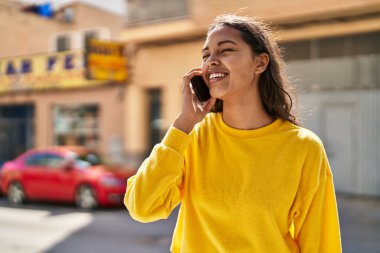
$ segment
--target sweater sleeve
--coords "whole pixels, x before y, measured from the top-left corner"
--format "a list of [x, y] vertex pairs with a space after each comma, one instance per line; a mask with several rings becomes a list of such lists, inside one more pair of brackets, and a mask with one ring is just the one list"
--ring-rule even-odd
[[321, 173], [319, 182], [314, 189], [307, 194], [302, 200], [294, 215], [294, 238], [298, 243], [300, 248], [300, 252], [305, 253], [342, 253], [341, 245], [339, 221], [333, 181], [333, 177], [331, 173], [328, 161], [323, 148], [320, 153], [321, 155], [314, 164], [318, 164]]
[[184, 152], [191, 139], [189, 135], [171, 126], [162, 142], [154, 147], [150, 155], [143, 163], [136, 174], [128, 179], [126, 191], [124, 199], [124, 203], [129, 211], [132, 218], [141, 222], [149, 222], [161, 219], [166, 219], [172, 211], [180, 202], [183, 187], [184, 165]]

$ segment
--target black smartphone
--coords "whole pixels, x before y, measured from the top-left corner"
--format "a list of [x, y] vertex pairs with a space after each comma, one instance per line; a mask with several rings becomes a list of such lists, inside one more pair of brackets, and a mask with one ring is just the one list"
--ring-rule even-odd
[[202, 76], [195, 76], [191, 79], [190, 83], [191, 82], [193, 89], [197, 97], [197, 98], [200, 102], [204, 102], [210, 99], [211, 97], [209, 90]]

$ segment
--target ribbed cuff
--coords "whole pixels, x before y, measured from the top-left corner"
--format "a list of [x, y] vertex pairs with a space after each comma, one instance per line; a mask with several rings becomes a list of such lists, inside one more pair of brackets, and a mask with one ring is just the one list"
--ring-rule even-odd
[[174, 149], [180, 153], [183, 154], [187, 146], [191, 140], [191, 136], [182, 131], [174, 127], [170, 127], [161, 143], [166, 146]]

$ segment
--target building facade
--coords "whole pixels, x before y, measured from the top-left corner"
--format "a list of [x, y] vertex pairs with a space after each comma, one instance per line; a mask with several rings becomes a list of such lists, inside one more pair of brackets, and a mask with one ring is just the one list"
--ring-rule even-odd
[[124, 125], [125, 150], [129, 157], [141, 160], [162, 137], [179, 112], [181, 99], [182, 76], [191, 69], [201, 64], [201, 51], [204, 41], [207, 27], [215, 16], [225, 13], [233, 13], [260, 17], [272, 25], [281, 45], [285, 50], [288, 75], [298, 90], [298, 115], [305, 127], [309, 128], [318, 134], [324, 142], [334, 175], [337, 192], [372, 195], [380, 195], [380, 141], [378, 131], [380, 124], [379, 105], [380, 29], [380, 0], [354, 1], [350, 0], [318, 1], [264, 1], [258, 2], [244, 1], [156, 0], [127, 0], [127, 23], [120, 37], [128, 42], [131, 70], [129, 82], [125, 92], [125, 119], [128, 123]]
[[117, 83], [110, 81], [96, 81], [86, 79], [84, 66], [85, 62], [84, 47], [87, 40], [93, 38], [108, 40], [115, 40], [121, 30], [123, 18], [90, 5], [78, 3], [63, 6], [59, 9], [46, 15], [40, 11], [40, 6], [24, 6], [12, 1], [2, 1], [0, 5], [0, 31], [2, 38], [0, 49], [0, 160], [7, 160], [12, 159], [29, 148], [56, 145], [84, 145], [98, 149], [102, 153], [110, 155], [116, 160], [122, 158], [123, 140], [123, 122], [120, 116], [124, 114], [124, 93], [125, 83]]

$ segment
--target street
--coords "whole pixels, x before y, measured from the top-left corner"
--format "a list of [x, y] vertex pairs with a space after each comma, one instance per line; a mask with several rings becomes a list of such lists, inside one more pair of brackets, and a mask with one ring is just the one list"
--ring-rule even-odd
[[[78, 252], [85, 253], [89, 252], [94, 253], [154, 253], [169, 252], [170, 242], [176, 219], [177, 209], [168, 220], [145, 224], [134, 221], [129, 217], [127, 210], [122, 208], [102, 209], [91, 212], [83, 212], [70, 205], [39, 203], [28, 203], [21, 207], [10, 207], [5, 198], [1, 196], [0, 201], [0, 253], [74, 253]], [[338, 202], [343, 248], [343, 253], [380, 253], [379, 241], [380, 237], [380, 202], [379, 198], [363, 197], [352, 197], [344, 195], [338, 195]]]
[[338, 195], [337, 200], [339, 212], [341, 232], [342, 236], [343, 252], [346, 253], [380, 253], [380, 198], [370, 197], [355, 197], [343, 195]]
[[10, 207], [3, 196], [0, 199], [0, 253], [35, 253], [39, 252], [54, 253], [74, 253], [79, 252], [84, 253], [88, 252], [95, 253], [168, 253], [171, 241], [171, 235], [174, 228], [176, 216], [172, 215], [168, 220], [145, 224], [134, 221], [129, 217], [127, 210], [122, 208], [102, 209], [91, 212], [83, 212], [69, 205], [38, 203], [28, 203], [21, 207]]

